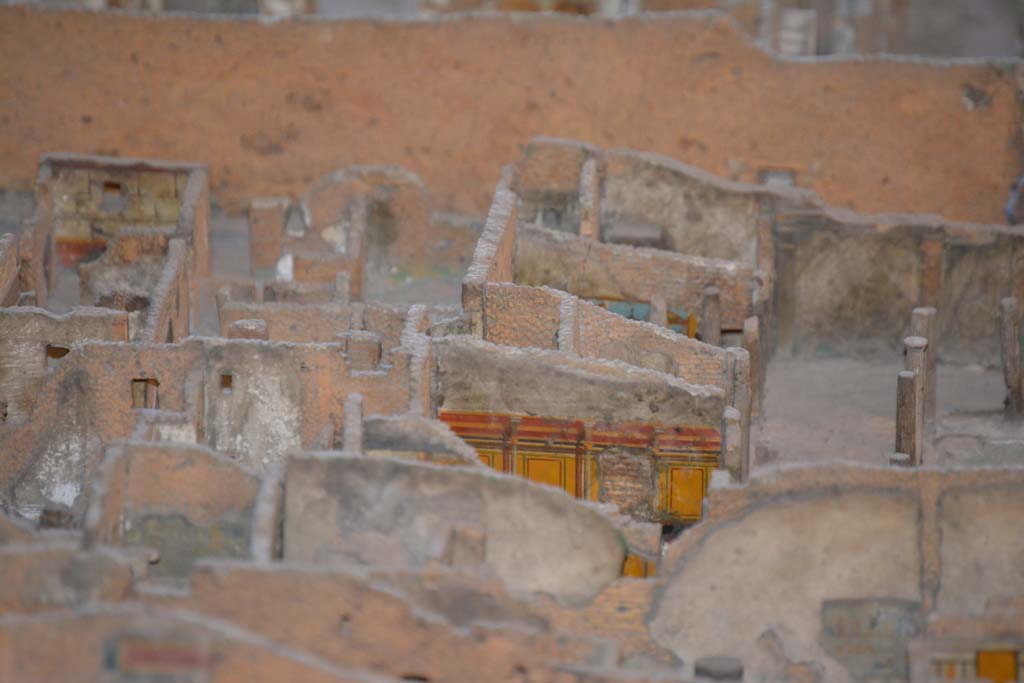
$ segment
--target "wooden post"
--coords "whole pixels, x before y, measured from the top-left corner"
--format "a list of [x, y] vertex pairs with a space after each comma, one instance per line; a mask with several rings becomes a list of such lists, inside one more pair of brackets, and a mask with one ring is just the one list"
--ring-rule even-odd
[[[917, 456], [919, 450], [919, 444], [917, 440], [918, 432], [915, 420], [918, 413], [918, 402], [917, 377], [915, 372], [905, 370], [898, 373], [897, 392], [895, 450], [897, 454], [903, 454], [907, 456], [906, 464], [912, 466], [920, 463]], [[902, 462], [902, 458], [895, 461]]]
[[913, 418], [915, 433], [914, 439], [915, 451], [906, 453], [911, 456], [911, 465], [921, 465], [924, 445], [924, 388], [927, 380], [926, 351], [929, 342], [922, 337], [911, 336], [904, 339], [906, 359], [904, 368], [915, 373], [915, 385], [916, 394], [914, 407], [916, 412]]
[[911, 335], [927, 339], [927, 347], [925, 351], [924, 402], [923, 408], [924, 416], [924, 426], [927, 431], [933, 431], [935, 427], [937, 392], [937, 324], [936, 309], [931, 307], [921, 307], [913, 309], [911, 319]]
[[1001, 299], [1000, 306], [1001, 340], [1004, 378], [1006, 389], [1005, 406], [1007, 417], [1014, 418], [1020, 417], [1024, 408], [1024, 397], [1022, 393], [1021, 368], [1021, 346], [1020, 315], [1018, 300], [1014, 297]]
[[721, 343], [721, 313], [720, 294], [718, 288], [714, 286], [709, 286], [704, 289], [701, 305], [700, 325], [701, 329], [701, 341], [717, 346]]

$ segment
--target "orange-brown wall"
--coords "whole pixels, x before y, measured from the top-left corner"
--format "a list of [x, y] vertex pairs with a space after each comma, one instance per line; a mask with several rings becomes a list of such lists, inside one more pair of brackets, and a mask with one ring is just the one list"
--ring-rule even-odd
[[[56, 150], [200, 161], [210, 164], [212, 191], [227, 203], [258, 195], [300, 193], [326, 172], [349, 164], [396, 163], [421, 175], [440, 209], [483, 216], [502, 166], [518, 157], [519, 146], [538, 134], [569, 137], [606, 147], [622, 146], [662, 153], [723, 175], [752, 181], [761, 167], [795, 167], [799, 184], [815, 189], [830, 203], [866, 211], [932, 212], [954, 219], [999, 222], [1008, 186], [1020, 169], [1013, 69], [982, 65], [946, 65], [873, 60], [814, 63], [777, 62], [758, 49], [727, 19], [675, 15], [613, 22], [549, 16], [488, 17], [415, 22], [297, 21], [263, 25], [255, 21], [133, 16], [0, 7], [0, 159], [0, 187], [29, 188], [42, 152]], [[965, 83], [991, 94], [991, 104], [968, 112], [962, 98]]]

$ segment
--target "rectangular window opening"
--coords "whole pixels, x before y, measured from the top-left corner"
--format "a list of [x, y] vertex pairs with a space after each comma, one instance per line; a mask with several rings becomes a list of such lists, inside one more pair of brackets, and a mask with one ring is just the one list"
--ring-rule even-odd
[[155, 409], [159, 408], [158, 392], [159, 383], [156, 379], [150, 378], [141, 378], [137, 379], [133, 379], [131, 387], [132, 395], [132, 407], [136, 409]]
[[233, 387], [233, 375], [230, 373], [222, 373], [220, 376], [220, 386], [223, 394], [228, 394], [232, 393]]

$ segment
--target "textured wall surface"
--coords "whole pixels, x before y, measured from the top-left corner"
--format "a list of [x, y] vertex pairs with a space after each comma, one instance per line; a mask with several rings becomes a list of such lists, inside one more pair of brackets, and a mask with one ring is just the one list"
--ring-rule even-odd
[[[1020, 466], [952, 470], [861, 467], [836, 463], [826, 467], [797, 467], [760, 470], [745, 487], [725, 487], [709, 492], [709, 511], [703, 522], [671, 544], [662, 564], [666, 588], [649, 621], [653, 637], [685, 660], [726, 651], [743, 659], [751, 680], [780, 680], [784, 674], [770, 644], [779, 640], [792, 661], [819, 662], [828, 681], [864, 680], [860, 655], [885, 655], [874, 630], [847, 619], [844, 626], [834, 620], [838, 610], [852, 617], [878, 608], [890, 614], [898, 604], [924, 619], [945, 612], [978, 615], [987, 604], [1002, 606], [1021, 584], [1024, 543], [1014, 522], [1021, 515], [1024, 471]], [[905, 622], [903, 634], [923, 631]]]
[[537, 286], [544, 285], [572, 293], [582, 298], [602, 298], [635, 302], [649, 302], [653, 296], [662, 296], [670, 305], [696, 311], [700, 304], [705, 288], [712, 285], [720, 289], [722, 329], [742, 329], [743, 322], [752, 312], [754, 279], [752, 269], [734, 262], [686, 256], [660, 250], [636, 248], [626, 245], [600, 243], [537, 227], [520, 229], [515, 254], [515, 283]]
[[[606, 22], [563, 17], [527, 17], [424, 21], [278, 22], [111, 15], [0, 7], [0, 51], [6, 58], [0, 81], [0, 113], [0, 187], [28, 189], [41, 153], [56, 150], [208, 162], [213, 193], [225, 200], [304, 191], [326, 172], [354, 163], [397, 164], [418, 173], [441, 209], [483, 216], [501, 169], [533, 135], [543, 134], [662, 153], [722, 175], [750, 181], [764, 168], [792, 168], [800, 185], [816, 190], [831, 204], [871, 211], [929, 212], [960, 220], [999, 221], [1008, 186], [1021, 168], [1016, 144], [1018, 117], [1013, 70], [1006, 67], [864, 60], [809, 63], [778, 61], [756, 48], [731, 21], [699, 15]], [[967, 84], [989, 95], [984, 106], [964, 106]]]
[[612, 361], [579, 358], [568, 354], [494, 346], [465, 337], [452, 337], [432, 344], [436, 368], [434, 379], [436, 409], [450, 411], [471, 410], [501, 413], [536, 415], [558, 419], [639, 422], [664, 425], [719, 426], [724, 406], [723, 391], [716, 387], [689, 385], [661, 373]]
[[292, 459], [289, 463], [286, 482], [284, 540], [286, 561], [326, 563], [341, 561], [380, 567], [422, 567], [442, 560], [459, 534], [469, 534], [480, 540], [475, 558], [462, 560], [474, 566], [485, 565], [515, 593], [544, 592], [567, 601], [587, 601], [620, 575], [625, 549], [621, 535], [607, 519], [550, 487], [538, 486], [519, 478], [497, 475], [483, 468], [444, 468], [390, 459], [372, 459], [333, 454], [329, 457]]

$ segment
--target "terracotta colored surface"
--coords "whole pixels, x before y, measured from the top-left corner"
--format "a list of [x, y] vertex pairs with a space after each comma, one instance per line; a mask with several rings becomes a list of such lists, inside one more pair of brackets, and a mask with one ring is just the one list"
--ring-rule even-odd
[[[610, 22], [548, 16], [403, 22], [285, 22], [269, 25], [248, 21], [128, 16], [0, 7], [0, 53], [6, 57], [0, 80], [0, 187], [29, 188], [40, 153], [56, 149], [209, 162], [213, 191], [225, 201], [278, 193], [298, 194], [325, 172], [352, 163], [397, 163], [421, 175], [440, 208], [482, 216], [503, 163], [516, 157], [517, 147], [538, 133], [572, 137], [605, 146], [626, 146], [668, 154], [720, 174], [751, 180], [765, 167], [795, 168], [798, 184], [817, 190], [829, 203], [869, 211], [931, 212], [962, 220], [999, 221], [1007, 188], [1019, 169], [1014, 77], [1010, 68], [883, 61], [781, 63], [760, 52], [728, 19], [681, 15]], [[992, 96], [989, 105], [967, 110], [962, 96], [966, 83]]]

